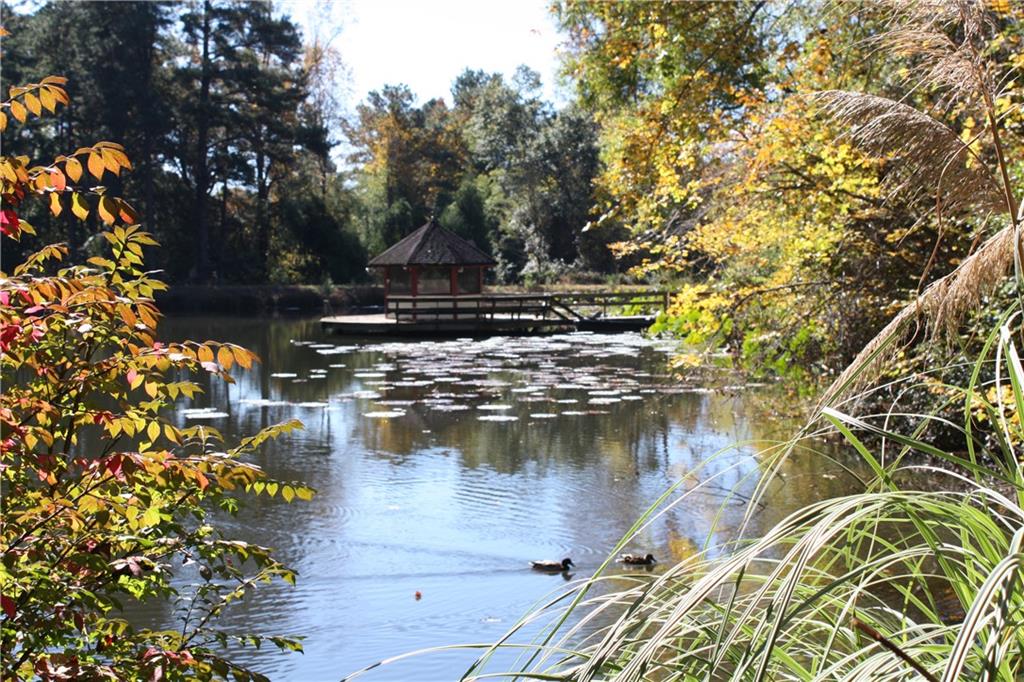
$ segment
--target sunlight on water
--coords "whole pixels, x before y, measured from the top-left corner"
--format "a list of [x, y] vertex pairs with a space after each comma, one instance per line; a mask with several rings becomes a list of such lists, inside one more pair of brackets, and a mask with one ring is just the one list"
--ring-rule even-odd
[[[255, 460], [276, 478], [304, 481], [320, 491], [311, 503], [259, 500], [227, 523], [232, 534], [272, 547], [300, 573], [297, 588], [271, 584], [227, 614], [224, 627], [306, 636], [304, 656], [263, 650], [247, 656], [275, 680], [331, 680], [383, 658], [424, 647], [498, 639], [533, 603], [565, 585], [563, 577], [530, 570], [529, 560], [573, 558], [576, 579], [594, 570], [653, 499], [715, 452], [731, 444], [774, 436], [767, 418], [755, 418], [749, 388], [713, 390], [668, 376], [666, 366], [675, 344], [634, 335], [567, 334], [537, 337], [388, 342], [323, 336], [315, 320], [187, 318], [166, 320], [161, 331], [165, 339], [212, 338], [241, 344], [259, 353], [263, 364], [238, 376], [236, 385], [209, 384], [195, 402], [182, 402], [176, 418], [181, 425], [206, 418], [231, 440], [293, 417], [305, 422], [305, 430], [268, 445]], [[629, 551], [654, 553], [664, 566], [702, 546], [728, 490], [739, 490], [719, 519], [718, 541], [734, 532], [761, 469], [752, 445], [724, 456], [700, 476], [719, 476], [713, 486], [672, 509], [643, 531]], [[824, 461], [810, 459], [787, 469], [755, 523], [765, 525], [841, 484]], [[471, 651], [434, 655], [371, 671], [366, 680], [451, 680], [476, 658]], [[145, 616], [172, 627], [175, 615], [166, 609]]]

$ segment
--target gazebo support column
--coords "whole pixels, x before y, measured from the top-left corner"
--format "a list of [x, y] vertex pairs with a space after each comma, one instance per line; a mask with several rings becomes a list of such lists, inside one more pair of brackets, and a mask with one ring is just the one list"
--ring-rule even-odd
[[[454, 299], [458, 294], [458, 266], [452, 266], [449, 268], [450, 280], [450, 294]], [[457, 302], [453, 300], [453, 319], [458, 319]]]

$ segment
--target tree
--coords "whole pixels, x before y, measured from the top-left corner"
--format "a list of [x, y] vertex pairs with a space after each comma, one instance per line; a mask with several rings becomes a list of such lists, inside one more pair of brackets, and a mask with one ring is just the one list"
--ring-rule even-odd
[[[243, 348], [212, 342], [162, 343], [156, 339], [159, 315], [152, 296], [165, 286], [144, 270], [143, 251], [156, 243], [138, 224], [134, 208], [105, 188], [132, 165], [120, 144], [101, 142], [36, 166], [25, 156], [0, 156], [0, 227], [7, 242], [35, 232], [24, 216], [33, 203], [44, 204], [55, 217], [67, 212], [82, 222], [94, 215], [108, 229], [100, 234], [108, 248], [85, 265], [61, 266], [70, 251], [65, 244], [45, 246], [0, 279], [0, 479], [4, 491], [0, 612], [0, 675], [6, 679], [266, 679], [220, 654], [229, 637], [245, 645], [259, 645], [264, 637], [230, 635], [214, 628], [217, 615], [259, 583], [279, 578], [294, 582], [294, 573], [277, 561], [265, 547], [227, 539], [216, 525], [214, 511], [236, 514], [246, 492], [308, 499], [314, 491], [298, 483], [269, 481], [259, 468], [239, 458], [267, 439], [300, 427], [296, 421], [278, 425], [231, 446], [207, 427], [178, 428], [161, 413], [201, 389], [186, 374], [203, 371], [229, 381], [232, 366], [249, 367], [256, 358]], [[0, 106], [0, 128], [51, 114], [70, 101], [62, 78], [52, 76], [12, 90]], [[116, 615], [126, 600], [174, 599], [189, 603], [179, 629], [158, 632], [136, 628]], [[294, 638], [269, 637], [282, 650], [302, 648]], [[182, 572], [195, 580], [185, 589], [171, 579]]]
[[182, 176], [193, 190], [191, 223], [195, 236], [197, 279], [206, 283], [214, 272], [210, 195], [219, 187], [223, 202], [232, 182], [255, 188], [253, 249], [246, 254], [255, 260], [256, 277], [266, 276], [270, 234], [268, 219], [271, 186], [293, 158], [296, 141], [302, 136], [297, 110], [306, 96], [300, 60], [301, 48], [296, 27], [290, 21], [273, 18], [270, 4], [205, 0], [181, 14], [182, 36], [189, 59], [174, 71], [179, 95], [179, 125], [172, 146]]
[[[889, 14], [873, 6], [853, 18], [816, 3], [796, 3], [783, 10], [769, 3], [616, 3], [564, 2], [557, 7], [572, 47], [568, 69], [579, 78], [581, 104], [592, 109], [601, 127], [601, 153], [606, 165], [598, 180], [600, 224], [617, 221], [631, 226], [632, 237], [616, 245], [616, 253], [640, 260], [636, 273], [680, 279], [678, 297], [660, 329], [671, 328], [694, 342], [728, 347], [754, 367], [795, 372], [816, 364], [819, 371], [851, 359], [913, 292], [953, 269], [968, 254], [977, 235], [978, 220], [946, 211], [944, 221], [918, 210], [935, 197], [903, 182], [905, 165], [885, 156], [889, 151], [860, 149], [821, 110], [815, 92], [836, 87], [861, 87], [883, 96], [898, 93], [911, 62], [884, 58], [866, 39], [889, 21]], [[969, 139], [973, 119], [960, 108], [946, 111], [945, 119]], [[925, 107], [942, 107], [940, 95], [921, 87], [907, 97]]]

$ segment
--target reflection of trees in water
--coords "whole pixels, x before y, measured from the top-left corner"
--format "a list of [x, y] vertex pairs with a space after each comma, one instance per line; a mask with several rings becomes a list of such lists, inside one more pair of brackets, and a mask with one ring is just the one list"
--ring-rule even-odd
[[[387, 533], [386, 521], [377, 517], [389, 495], [415, 494], [422, 503], [446, 505], [461, 523], [471, 524], [484, 514], [487, 530], [504, 528], [577, 548], [586, 567], [593, 567], [659, 495], [687, 474], [696, 478], [680, 488], [680, 494], [719, 472], [722, 476], [705, 492], [694, 493], [642, 531], [630, 549], [654, 552], [664, 564], [681, 559], [701, 548], [713, 524], [718, 523], [717, 543], [735, 536], [744, 512], [743, 496], [718, 515], [726, 491], [739, 484], [742, 495], [749, 495], [766, 466], [745, 447], [697, 470], [711, 455], [735, 441], [765, 438], [767, 423], [749, 418], [749, 396], [670, 392], [679, 386], [661, 377], [636, 376], [640, 373], [661, 374], [664, 356], [650, 351], [619, 358], [579, 358], [570, 345], [548, 354], [522, 352], [522, 342], [469, 359], [417, 359], [413, 343], [385, 353], [371, 350], [324, 356], [292, 341], [321, 339], [317, 321], [179, 318], [164, 323], [165, 338], [214, 338], [237, 343], [258, 352], [263, 361], [255, 370], [239, 373], [229, 390], [200, 378], [209, 392], [197, 403], [230, 412], [230, 418], [210, 423], [232, 440], [288, 418], [302, 418], [307, 430], [266, 445], [254, 459], [276, 478], [302, 480], [320, 490], [312, 503], [288, 505], [263, 498], [250, 502], [231, 528], [241, 538], [277, 547], [283, 559], [308, 575], [345, 575], [329, 561], [343, 561], [356, 532]], [[786, 463], [748, 531], [752, 537], [796, 507], [847, 485], [826, 460], [810, 456]], [[618, 384], [626, 392], [659, 385], [659, 393], [642, 394], [643, 400], [592, 406], [585, 390], [546, 388], [538, 396], [578, 399], [579, 403], [528, 402], [510, 389], [549, 375], [568, 384], [583, 376], [594, 377], [592, 389]], [[450, 364], [460, 381], [422, 386], [379, 386], [353, 375], [383, 363], [394, 366], [383, 380], [426, 378]], [[480, 394], [476, 397], [449, 398], [471, 409], [448, 413], [421, 402], [395, 407], [345, 396], [360, 390], [380, 391], [383, 400], [421, 400], [440, 393]], [[285, 618], [270, 605], [241, 604], [230, 619]], [[529, 413], [554, 413], [605, 409], [609, 414], [560, 415], [552, 419], [531, 419]], [[390, 419], [366, 418], [365, 411], [403, 409], [405, 415]], [[478, 416], [506, 413], [520, 418], [512, 422], [481, 422]], [[490, 412], [476, 409], [482, 403], [510, 403], [511, 410]], [[287, 602], [300, 597], [275, 590], [264, 594]], [[494, 387], [475, 383], [489, 378], [506, 380], [510, 386]], [[328, 400], [328, 408], [301, 408], [296, 403]], [[327, 379], [309, 379], [312, 369], [327, 369]], [[328, 336], [325, 342], [351, 346], [350, 339]], [[295, 373], [300, 382], [270, 376], [279, 372]], [[286, 402], [283, 406], [246, 403], [259, 399]], [[454, 526], [440, 530], [458, 543]], [[153, 613], [159, 621], [170, 613]]]

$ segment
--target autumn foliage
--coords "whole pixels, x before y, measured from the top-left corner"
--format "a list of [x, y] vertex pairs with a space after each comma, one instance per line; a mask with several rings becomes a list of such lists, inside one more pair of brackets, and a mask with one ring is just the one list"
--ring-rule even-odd
[[[259, 583], [296, 577], [264, 547], [225, 538], [216, 525], [217, 515], [238, 513], [241, 496], [252, 494], [308, 499], [314, 492], [301, 484], [266, 480], [263, 471], [243, 458], [267, 439], [300, 427], [298, 421], [279, 425], [231, 445], [210, 427], [179, 428], [169, 417], [176, 401], [192, 397], [202, 390], [188, 375], [206, 372], [230, 382], [232, 367], [248, 368], [257, 358], [242, 347], [212, 342], [161, 343], [156, 335], [160, 315], [152, 296], [165, 286], [144, 269], [144, 249], [157, 243], [140, 226], [135, 211], [124, 199], [107, 194], [103, 180], [132, 168], [120, 144], [101, 142], [39, 164], [25, 157], [0, 156], [3, 238], [18, 239], [35, 231], [20, 215], [30, 202], [43, 202], [55, 216], [67, 211], [83, 222], [93, 212], [105, 226], [105, 253], [81, 265], [64, 263], [69, 251], [63, 244], [44, 246], [9, 273], [0, 272], [0, 343], [3, 391], [0, 406], [0, 488], [3, 495], [0, 634], [2, 679], [264, 679], [227, 659], [224, 652], [240, 645], [260, 645], [264, 637], [223, 632], [216, 628], [217, 615]], [[68, 101], [62, 77], [48, 77], [39, 83], [12, 89], [0, 106], [0, 129], [57, 113]], [[173, 630], [159, 631], [136, 627], [122, 616], [124, 605], [154, 599], [175, 601], [182, 616]], [[296, 639], [268, 637], [281, 649], [301, 649]]]

